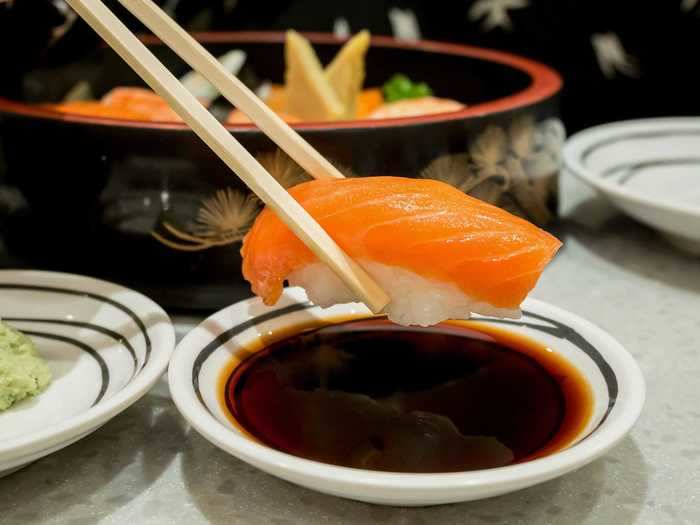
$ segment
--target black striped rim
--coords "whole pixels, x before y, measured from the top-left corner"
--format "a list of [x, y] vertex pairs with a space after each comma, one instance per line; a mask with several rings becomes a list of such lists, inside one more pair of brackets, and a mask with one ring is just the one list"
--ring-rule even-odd
[[[618, 380], [612, 368], [595, 346], [574, 329], [562, 323], [541, 315], [524, 310], [522, 314], [526, 317], [548, 323], [548, 325], [517, 320], [509, 320], [487, 317], [481, 317], [474, 320], [502, 324], [524, 326], [566, 340], [583, 352], [594, 362], [603, 377], [608, 393], [608, 406], [598, 425], [587, 435], [577, 442], [580, 443], [592, 434], [605, 422], [616, 403], [619, 390]], [[291, 313], [313, 307], [311, 303], [297, 303], [264, 314], [239, 324], [223, 332], [199, 351], [193, 365], [192, 376], [192, 386], [199, 401], [208, 414], [213, 415], [204, 401], [200, 388], [199, 375], [202, 367], [208, 358], [219, 348], [225, 344], [236, 335], [263, 322], [282, 317]]]
[[18, 323], [28, 323], [51, 324], [68, 326], [88, 329], [100, 333], [109, 337], [124, 346], [131, 356], [133, 363], [133, 370], [131, 378], [135, 376], [138, 370], [138, 358], [135, 350], [129, 341], [119, 333], [107, 328], [90, 323], [77, 321], [60, 320], [56, 319], [34, 318], [25, 318], [3, 317], [3, 321]]
[[700, 136], [700, 129], [694, 128], [689, 129], [665, 130], [642, 132], [633, 132], [616, 134], [608, 138], [602, 139], [590, 145], [581, 153], [580, 158], [581, 162], [585, 163], [588, 158], [598, 149], [614, 144], [636, 139], [650, 139], [683, 136]]
[[[126, 314], [137, 326], [145, 342], [145, 353], [144, 360], [139, 370], [143, 369], [149, 361], [152, 348], [152, 344], [146, 328], [143, 322], [131, 309], [115, 300], [90, 292], [78, 290], [56, 287], [32, 285], [13, 283], [0, 283], [0, 289], [34, 291], [68, 295], [87, 298], [110, 305]], [[120, 341], [127, 339], [118, 334], [116, 334]]]
[[532, 312], [522, 311], [526, 316], [552, 324], [552, 326], [494, 318], [486, 318], [488, 322], [496, 324], [505, 324], [525, 326], [568, 341], [585, 353], [596, 365], [605, 381], [608, 393], [608, 406], [598, 425], [583, 438], [579, 442], [584, 440], [598, 429], [608, 417], [616, 402], [619, 390], [617, 378], [613, 369], [598, 350], [587, 340], [572, 328], [559, 322]]
[[88, 353], [97, 363], [100, 369], [101, 375], [101, 385], [97, 396], [92, 405], [95, 406], [101, 401], [105, 394], [109, 385], [110, 379], [109, 370], [106, 363], [100, 354], [92, 347], [84, 343], [73, 338], [61, 335], [43, 332], [31, 331], [23, 330], [22, 333], [34, 338], [42, 338], [54, 340], [66, 343], [74, 346]]
[[682, 157], [680, 158], [669, 158], [649, 160], [634, 162], [627, 162], [614, 165], [602, 171], [599, 175], [604, 178], [611, 178], [617, 175], [620, 175], [616, 182], [621, 185], [626, 184], [641, 171], [648, 168], [663, 166], [694, 165], [700, 164], [700, 157]]
[[199, 352], [193, 364], [192, 375], [192, 384], [199, 401], [206, 410], [211, 413], [203, 399], [199, 385], [199, 376], [202, 366], [211, 355], [219, 348], [225, 344], [238, 334], [263, 322], [277, 318], [298, 311], [311, 308], [313, 306], [309, 303], [297, 303], [266, 313], [237, 325], [225, 331], [219, 335]]

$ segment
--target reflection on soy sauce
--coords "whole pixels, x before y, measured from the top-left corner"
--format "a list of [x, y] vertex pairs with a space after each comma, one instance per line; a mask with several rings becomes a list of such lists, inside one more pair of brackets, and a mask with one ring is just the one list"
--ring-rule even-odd
[[227, 376], [222, 391], [225, 403], [236, 422], [263, 444], [294, 455], [341, 466], [396, 472], [449, 472], [498, 467], [546, 455], [567, 445], [586, 425], [593, 407], [590, 387], [578, 371], [561, 357], [535, 342], [485, 325], [444, 324], [430, 328], [407, 328], [379, 319], [350, 321], [307, 330], [285, 337], [250, 357]]

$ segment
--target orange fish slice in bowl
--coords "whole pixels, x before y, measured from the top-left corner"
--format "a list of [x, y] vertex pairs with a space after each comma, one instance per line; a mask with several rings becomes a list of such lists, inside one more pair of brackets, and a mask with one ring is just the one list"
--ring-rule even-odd
[[170, 107], [167, 102], [154, 92], [148, 89], [133, 87], [119, 87], [113, 89], [101, 99], [101, 103], [105, 106], [126, 111], [141, 114], [144, 120], [158, 121], [165, 122], [181, 122], [182, 120]]
[[127, 108], [103, 105], [100, 101], [88, 100], [77, 100], [58, 104], [47, 105], [44, 107], [60, 113], [85, 116], [116, 119], [137, 120], [146, 120], [144, 113]]
[[400, 118], [451, 112], [458, 111], [466, 107], [465, 105], [452, 99], [447, 99], [428, 96], [424, 97], [404, 99], [384, 104], [378, 107], [368, 115], [368, 118], [373, 119]]
[[[562, 244], [556, 238], [530, 223], [494, 206], [468, 196], [450, 185], [434, 180], [393, 177], [363, 177], [337, 180], [314, 180], [292, 187], [289, 192], [320, 224], [349, 256], [356, 260], [392, 298], [386, 310], [391, 320], [401, 324], [431, 325], [447, 319], [466, 319], [473, 313], [518, 318], [520, 305], [538, 280], [542, 271]], [[279, 219], [270, 209], [265, 209], [258, 217], [243, 243], [243, 276], [251, 283], [253, 292], [262, 297], [266, 304], [274, 304], [280, 296], [285, 281], [303, 287], [312, 301], [321, 306], [352, 302], [358, 300], [328, 267], [320, 262], [312, 253]]]
[[167, 102], [154, 92], [146, 88], [130, 87], [118, 87], [111, 90], [99, 100], [77, 100], [46, 106], [52, 110], [68, 114], [75, 114], [87, 116], [129, 120], [153, 121], [158, 122], [182, 122], [181, 118], [170, 107]]
[[279, 84], [271, 84], [269, 91], [264, 99], [265, 103], [274, 111], [279, 113], [283, 112], [285, 104], [285, 93], [284, 86]]
[[[225, 122], [227, 124], [249, 124], [252, 122], [245, 113], [237, 109], [233, 109], [228, 115]], [[275, 112], [286, 122], [291, 124], [300, 122], [301, 120], [295, 116], [279, 111]]]
[[357, 118], [365, 118], [385, 103], [381, 88], [369, 88], [363, 90], [358, 96], [356, 106], [357, 114]]

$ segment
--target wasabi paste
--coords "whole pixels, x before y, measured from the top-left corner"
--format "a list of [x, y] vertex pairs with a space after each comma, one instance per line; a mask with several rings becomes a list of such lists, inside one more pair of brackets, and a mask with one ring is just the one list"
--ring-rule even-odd
[[39, 355], [34, 344], [29, 337], [1, 322], [0, 323], [0, 412], [9, 408], [14, 404], [26, 398], [32, 397], [42, 392], [47, 386], [51, 380], [51, 373], [46, 363]]

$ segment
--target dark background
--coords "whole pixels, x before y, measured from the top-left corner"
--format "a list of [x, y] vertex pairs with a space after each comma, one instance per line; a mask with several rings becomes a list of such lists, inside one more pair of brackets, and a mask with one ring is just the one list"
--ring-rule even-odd
[[[569, 132], [597, 123], [627, 118], [668, 115], [694, 115], [700, 111], [700, 82], [695, 72], [695, 49], [700, 40], [700, 0], [505, 0], [407, 1], [385, 0], [286, 0], [273, 2], [261, 0], [162, 0], [161, 4], [170, 4], [178, 20], [192, 30], [285, 29], [332, 31], [336, 20], [341, 17], [346, 18], [352, 33], [366, 27], [376, 34], [393, 34], [388, 12], [393, 8], [407, 9], [414, 13], [423, 38], [459, 42], [508, 50], [537, 59], [554, 67], [564, 75], [566, 85], [562, 106], [564, 120]], [[93, 32], [79, 20], [72, 25], [62, 27], [66, 19], [59, 0], [0, 0], [0, 51], [2, 63], [0, 95], [11, 96], [17, 93], [21, 73], [42, 61], [68, 62], [85, 55], [99, 43]], [[605, 57], [611, 53], [596, 52], [595, 41], [614, 42], [613, 55], [622, 53], [625, 65]], [[505, 9], [506, 21], [489, 25], [487, 11], [496, 15]], [[131, 20], [115, 1], [106, 1], [125, 20]]]

